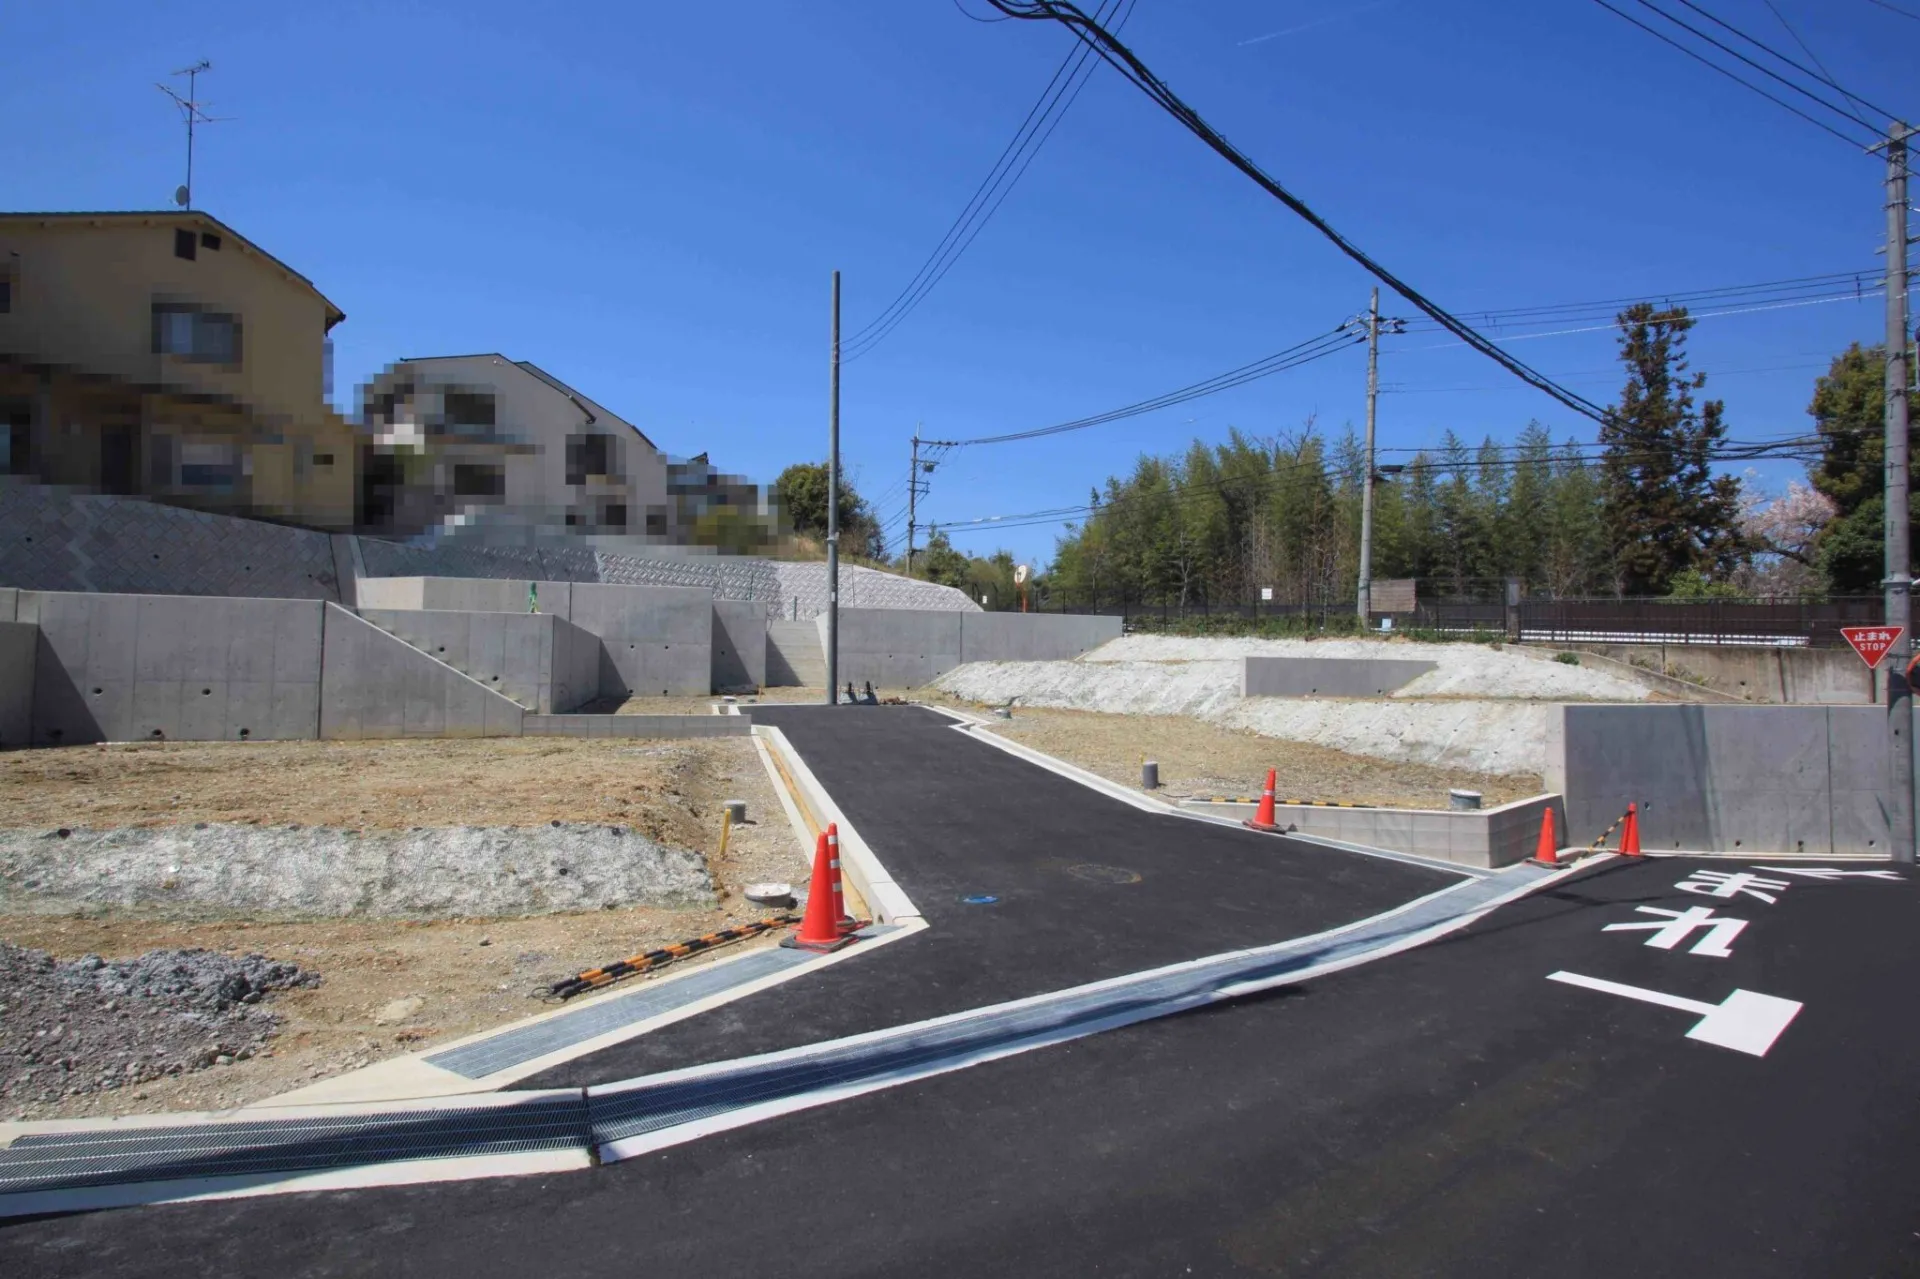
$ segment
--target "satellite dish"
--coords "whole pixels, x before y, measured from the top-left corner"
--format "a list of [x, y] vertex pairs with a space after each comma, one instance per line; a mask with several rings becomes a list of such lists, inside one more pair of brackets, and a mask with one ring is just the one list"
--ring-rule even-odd
[[1016, 585], [1023, 584], [1029, 579], [1030, 573], [1029, 565], [1021, 564], [1015, 567], [1014, 576], [1014, 581]]
[[184, 185], [177, 187], [174, 195], [175, 203], [180, 207], [184, 208], [188, 206], [190, 199], [190, 195], [189, 188]]

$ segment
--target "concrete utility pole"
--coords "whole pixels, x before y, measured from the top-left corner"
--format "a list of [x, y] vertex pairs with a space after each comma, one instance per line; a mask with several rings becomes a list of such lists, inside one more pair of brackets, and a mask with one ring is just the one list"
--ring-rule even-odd
[[838, 695], [838, 598], [839, 550], [838, 546], [839, 412], [841, 347], [840, 338], [840, 272], [835, 270], [832, 277], [830, 380], [830, 435], [827, 506], [828, 617], [826, 663], [826, 700], [829, 705], [836, 704]]
[[1915, 859], [1914, 776], [1912, 697], [1906, 671], [1912, 648], [1909, 507], [1909, 453], [1907, 272], [1908, 139], [1915, 131], [1898, 120], [1890, 128], [1887, 143], [1887, 310], [1884, 462], [1885, 520], [1885, 620], [1888, 628], [1902, 628], [1887, 658], [1891, 796], [1890, 827], [1891, 853], [1897, 860], [1911, 862]]
[[1368, 319], [1368, 364], [1365, 445], [1365, 463], [1357, 603], [1357, 614], [1363, 631], [1370, 623], [1372, 569], [1371, 564], [1375, 475], [1376, 406], [1378, 387], [1379, 294], [1377, 287], [1372, 290]]
[[919, 440], [916, 429], [912, 442], [908, 495], [908, 508], [906, 566], [907, 575], [911, 577], [913, 572], [914, 542], [916, 527], [916, 501], [920, 485]]

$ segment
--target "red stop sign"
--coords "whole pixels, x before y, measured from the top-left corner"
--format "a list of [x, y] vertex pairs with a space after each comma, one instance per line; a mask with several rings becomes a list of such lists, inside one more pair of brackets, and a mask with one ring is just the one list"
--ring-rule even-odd
[[1876, 668], [1887, 653], [1904, 633], [1904, 627], [1872, 626], [1842, 627], [1840, 632], [1869, 668]]

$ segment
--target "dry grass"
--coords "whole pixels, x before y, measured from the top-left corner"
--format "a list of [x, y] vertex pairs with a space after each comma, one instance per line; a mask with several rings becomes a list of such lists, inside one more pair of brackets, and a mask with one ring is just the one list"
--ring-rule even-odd
[[1157, 761], [1164, 797], [1257, 795], [1269, 768], [1278, 770], [1277, 793], [1280, 798], [1331, 800], [1399, 807], [1446, 808], [1449, 787], [1481, 791], [1488, 807], [1541, 793], [1539, 778], [1519, 775], [1500, 776], [1381, 760], [1217, 726], [1187, 716], [1137, 716], [1043, 708], [1021, 708], [1011, 720], [994, 722], [993, 731], [1127, 785], [1139, 786], [1142, 760]]

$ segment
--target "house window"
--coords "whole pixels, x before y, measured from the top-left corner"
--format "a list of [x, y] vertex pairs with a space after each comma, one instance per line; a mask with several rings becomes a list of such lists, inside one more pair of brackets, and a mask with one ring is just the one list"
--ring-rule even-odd
[[443, 419], [449, 428], [470, 427], [492, 428], [496, 423], [495, 397], [489, 393], [449, 391], [443, 394]]
[[646, 532], [650, 535], [665, 535], [667, 531], [667, 515], [663, 508], [655, 507], [649, 509], [646, 516]]
[[24, 475], [29, 473], [30, 463], [32, 414], [25, 404], [12, 405], [0, 405], [0, 474]]
[[473, 497], [494, 497], [503, 496], [505, 491], [505, 479], [502, 467], [477, 464], [456, 464], [453, 469], [454, 492], [456, 496]]
[[604, 477], [613, 474], [611, 437], [600, 434], [574, 434], [567, 438], [567, 485], [583, 485], [589, 477]]
[[11, 298], [12, 280], [0, 275], [0, 314], [7, 314], [11, 312]]
[[221, 236], [210, 232], [202, 232], [199, 237], [199, 246], [212, 251], [219, 251], [222, 246]]
[[197, 244], [195, 235], [191, 230], [183, 229], [176, 229], [174, 233], [174, 253], [176, 257], [191, 261], [196, 259], [196, 252]]
[[242, 359], [241, 320], [235, 315], [200, 310], [186, 305], [156, 303], [153, 308], [153, 351], [157, 354], [170, 354], [188, 361], [238, 366]]
[[179, 483], [182, 488], [217, 493], [232, 493], [238, 485], [242, 470], [238, 446], [230, 443], [214, 442], [182, 442], [179, 448]]
[[627, 506], [623, 503], [608, 503], [603, 507], [601, 523], [607, 529], [617, 531], [624, 531], [627, 527]]
[[331, 453], [315, 453], [313, 456], [313, 464], [317, 467], [331, 467], [334, 463], [334, 455]]
[[580, 518], [578, 514], [574, 512], [568, 512], [565, 516], [565, 525], [569, 527], [577, 526], [580, 522]]

